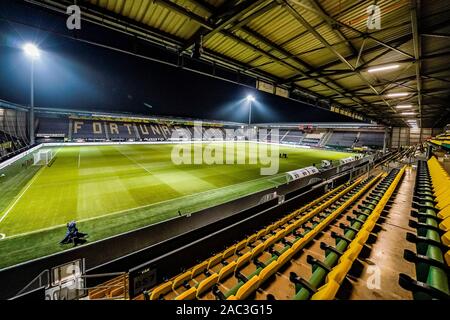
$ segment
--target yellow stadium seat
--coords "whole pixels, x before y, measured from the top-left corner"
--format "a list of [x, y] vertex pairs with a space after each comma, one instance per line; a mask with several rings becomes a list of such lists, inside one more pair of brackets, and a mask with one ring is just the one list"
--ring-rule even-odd
[[150, 296], [150, 300], [159, 300], [159, 299], [161, 296], [166, 294], [172, 290], [172, 281], [170, 281], [162, 284], [153, 290]]
[[353, 241], [350, 244], [350, 248], [353, 244], [354, 246], [356, 242], [362, 245], [364, 245], [368, 239], [370, 235], [370, 232], [366, 230], [362, 229], [364, 230], [360, 230]]
[[180, 286], [186, 281], [190, 280], [191, 278], [192, 272], [190, 271], [188, 271], [180, 275], [173, 280], [172, 289], [174, 290]]
[[295, 252], [293, 253], [298, 253], [304, 246], [307, 243], [304, 240], [304, 238], [302, 238], [298, 240], [293, 244], [292, 249]]
[[212, 268], [222, 261], [222, 253], [220, 253], [209, 259], [208, 263], [208, 267], [206, 268], [210, 269]]
[[227, 277], [234, 272], [236, 266], [236, 262], [234, 261], [230, 263], [222, 268], [219, 272], [219, 276], [218, 280], [219, 282], [223, 280]]
[[243, 249], [246, 245], [247, 240], [244, 240], [242, 241], [237, 244], [236, 244], [234, 253], [236, 254]]
[[231, 295], [231, 296], [226, 299], [228, 300], [238, 300], [235, 295]]
[[236, 294], [236, 298], [239, 300], [243, 300], [245, 299], [251, 294], [258, 289], [260, 281], [259, 276], [256, 275], [249, 280], [240, 287]]
[[445, 259], [447, 266], [449, 266], [450, 268], [450, 250], [448, 250], [445, 254]]
[[263, 283], [275, 273], [277, 272], [279, 265], [277, 261], [273, 261], [267, 266], [259, 273], [260, 283]]
[[190, 277], [194, 278], [198, 275], [202, 273], [207, 269], [208, 265], [208, 261], [204, 261], [196, 266], [192, 269], [192, 276]]
[[317, 291], [311, 298], [311, 300], [334, 300], [337, 293], [340, 287], [340, 286], [337, 282], [333, 281], [329, 282], [328, 282]]
[[253, 248], [251, 252], [252, 252], [252, 254], [251, 259], [254, 259], [258, 257], [264, 250], [264, 243], [260, 243], [260, 244]]
[[293, 224], [289, 224], [286, 228], [286, 232], [285, 233], [286, 235], [292, 233], [296, 227], [295, 224], [296, 223], [291, 223]]
[[450, 247], [450, 231], [447, 231], [442, 237], [441, 239], [443, 244], [449, 247]]
[[196, 298], [197, 290], [195, 287], [191, 287], [190, 289], [184, 292], [176, 297], [175, 300], [192, 300]]
[[218, 282], [219, 275], [217, 274], [212, 274], [212, 275], [205, 279], [198, 285], [197, 290], [197, 297], [198, 297], [202, 294], [208, 290]]
[[252, 252], [248, 252], [238, 258], [236, 265], [236, 271], [241, 269], [243, 267], [250, 261], [252, 256]]
[[235, 251], [235, 246], [232, 246], [230, 247], [224, 251], [222, 255], [222, 259], [224, 260], [233, 255]]
[[362, 227], [362, 231], [372, 232], [372, 231], [375, 226], [375, 222], [371, 220], [366, 221]]
[[445, 209], [443, 208], [449, 207], [450, 203], [450, 189], [441, 194], [435, 199], [437, 203], [437, 207], [440, 209]]
[[447, 206], [438, 213], [438, 217], [443, 220], [450, 217], [450, 205]]
[[439, 228], [444, 231], [446, 232], [450, 230], [450, 217], [448, 217], [439, 224]]
[[246, 241], [246, 244], [247, 246], [253, 243], [253, 242], [257, 240], [257, 234], [252, 234], [254, 235], [249, 236]]
[[342, 284], [342, 283], [352, 266], [352, 261], [348, 260], [349, 259], [345, 259], [337, 265], [328, 273], [327, 278], [326, 278], [328, 282], [330, 281], [334, 281], [338, 283], [338, 284]]
[[286, 230], [284, 229], [279, 231], [275, 234], [274, 238], [275, 236], [276, 241], [277, 241], [283, 238], [285, 235]]
[[266, 233], [265, 234], [266, 230], [267, 229], [262, 229], [264, 230], [260, 230], [256, 235], [256, 240], [257, 240], [263, 237]]
[[274, 225], [272, 225], [268, 226], [265, 230], [265, 235], [269, 234], [273, 231], [274, 227]]
[[271, 237], [267, 239], [264, 243], [264, 250], [265, 250], [272, 246], [277, 240], [275, 236], [271, 236]]
[[290, 248], [283, 253], [283, 254], [278, 257], [277, 261], [279, 265], [280, 268], [282, 266], [290, 260], [295, 253], [295, 251], [291, 248]]
[[356, 260], [363, 247], [363, 245], [356, 241], [357, 242], [352, 242], [349, 247], [340, 258], [339, 260], [340, 262], [344, 260], [345, 259], [352, 261]]

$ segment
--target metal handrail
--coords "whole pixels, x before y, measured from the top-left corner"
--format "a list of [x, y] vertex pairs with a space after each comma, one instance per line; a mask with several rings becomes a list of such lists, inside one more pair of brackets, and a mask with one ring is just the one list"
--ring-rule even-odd
[[38, 288], [43, 286], [42, 280], [42, 276], [45, 274], [47, 274], [47, 283], [45, 284], [45, 288], [49, 288], [50, 278], [50, 271], [47, 269], [43, 271], [38, 275], [31, 281], [22, 289], [14, 296], [18, 296], [24, 293], [35, 281], [39, 279], [39, 284]]

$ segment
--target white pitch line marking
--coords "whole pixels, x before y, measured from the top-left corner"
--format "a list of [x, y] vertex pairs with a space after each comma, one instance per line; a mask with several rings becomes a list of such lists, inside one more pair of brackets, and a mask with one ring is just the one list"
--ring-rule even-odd
[[30, 181], [27, 186], [26, 186], [15, 200], [9, 207], [7, 210], [0, 219], [0, 223], [4, 220], [17, 203], [31, 186], [40, 174], [45, 170], [45, 165]]
[[152, 174], [152, 172], [150, 171], [141, 164], [138, 162], [131, 158], [120, 150], [120, 148], [116, 148], [121, 154], [127, 158], [132, 162], [143, 169], [144, 170], [150, 174]]
[[[257, 179], [246, 181], [232, 185], [217, 188], [193, 194], [190, 194], [171, 199], [161, 201], [149, 204], [127, 209], [117, 211], [108, 213], [101, 215], [83, 219], [77, 220], [77, 222], [85, 222], [99, 219], [120, 214], [134, 213], [133, 211], [150, 207], [155, 206], [162, 205], [169, 202], [174, 201], [178, 201], [186, 198], [193, 197], [209, 193], [213, 193], [228, 188], [232, 187], [236, 187], [244, 185], [248, 183], [260, 181], [266, 179], [267, 181], [267, 177], [263, 177]], [[40, 229], [22, 233], [13, 235], [6, 237], [9, 239], [28, 235], [38, 233], [43, 231], [47, 231], [66, 226], [66, 224], [59, 224], [61, 225], [56, 225], [45, 228]]]
[[2, 233], [0, 233], [0, 240], [1, 240], [7, 237], [6, 236], [6, 235]]
[[[17, 203], [31, 186], [37, 178], [37, 177], [41, 175], [41, 174], [47, 167], [48, 166], [43, 166], [34, 176], [29, 182], [19, 195], [15, 200], [12, 205], [11, 204], [5, 213], [4, 213], [0, 219], [0, 223], [4, 220]], [[56, 151], [55, 156], [59, 152], [61, 148], [60, 148]]]

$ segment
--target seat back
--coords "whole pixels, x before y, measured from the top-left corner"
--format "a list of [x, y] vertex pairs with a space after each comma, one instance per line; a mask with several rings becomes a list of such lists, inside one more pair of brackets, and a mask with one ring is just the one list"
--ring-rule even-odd
[[235, 295], [238, 300], [243, 300], [245, 299], [251, 294], [259, 288], [260, 279], [258, 275], [254, 276], [248, 281], [241, 286]]
[[172, 289], [174, 290], [180, 286], [186, 281], [190, 280], [191, 278], [192, 272], [190, 271], [188, 271], [180, 275], [173, 280]]
[[158, 300], [161, 296], [166, 294], [172, 290], [172, 281], [169, 281], [162, 284], [153, 290], [150, 296], [150, 300]]
[[228, 276], [234, 272], [236, 266], [236, 262], [232, 262], [222, 268], [219, 272], [219, 276], [218, 280], [219, 282], [223, 280], [228, 277]]
[[212, 275], [205, 279], [201, 282], [200, 283], [197, 288], [197, 297], [198, 297], [202, 294], [208, 290], [218, 282], [219, 276], [218, 274], [212, 274]]
[[191, 277], [194, 278], [198, 275], [204, 272], [208, 266], [208, 261], [204, 261], [196, 266], [192, 269], [192, 273]]
[[191, 287], [191, 288], [177, 296], [175, 299], [176, 300], [192, 300], [196, 298], [197, 294], [197, 288], [193, 287]]
[[264, 282], [274, 274], [275, 274], [279, 267], [279, 265], [277, 261], [273, 261], [267, 266], [259, 273], [260, 283], [261, 284]]

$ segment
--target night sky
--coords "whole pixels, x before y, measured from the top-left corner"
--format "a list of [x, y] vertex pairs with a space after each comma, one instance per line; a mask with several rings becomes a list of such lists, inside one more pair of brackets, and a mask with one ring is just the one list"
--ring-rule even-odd
[[[83, 22], [81, 31], [75, 33], [66, 29], [66, 16], [11, 0], [1, 0], [0, 8], [0, 99], [26, 105], [29, 104], [30, 62], [21, 49], [24, 43], [29, 42], [37, 43], [43, 52], [35, 67], [35, 104], [39, 107], [43, 107], [98, 111], [123, 112], [147, 115], [171, 116], [244, 122], [248, 121], [248, 107], [244, 98], [251, 93], [258, 99], [253, 108], [253, 122], [352, 122], [352, 119], [298, 102], [257, 91], [250, 87], [255, 85], [253, 79], [242, 77], [240, 80], [250, 86], [242, 86], [196, 73], [94, 45], [73, 39], [74, 37], [132, 51], [145, 56], [160, 57], [175, 63], [177, 56], [171, 56], [165, 51], [125, 35]], [[225, 76], [235, 80], [237, 75], [218, 70]]]

